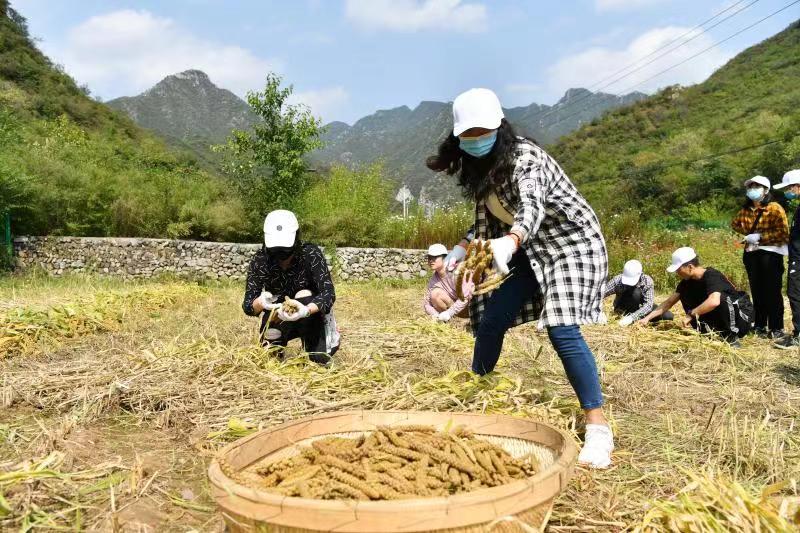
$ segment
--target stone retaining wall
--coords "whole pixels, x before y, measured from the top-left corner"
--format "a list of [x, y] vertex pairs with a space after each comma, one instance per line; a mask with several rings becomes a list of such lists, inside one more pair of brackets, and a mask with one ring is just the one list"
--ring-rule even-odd
[[[166, 274], [187, 278], [244, 279], [250, 259], [261, 246], [257, 244], [222, 243], [157, 239], [65, 237], [17, 237], [14, 242], [16, 268], [23, 270], [38, 267], [54, 275], [69, 273], [91, 272], [127, 278], [143, 278]], [[363, 280], [381, 278], [411, 279], [415, 277], [427, 276], [424, 250], [357, 248], [336, 248], [333, 257], [326, 251], [326, 258], [335, 275], [345, 280]]]

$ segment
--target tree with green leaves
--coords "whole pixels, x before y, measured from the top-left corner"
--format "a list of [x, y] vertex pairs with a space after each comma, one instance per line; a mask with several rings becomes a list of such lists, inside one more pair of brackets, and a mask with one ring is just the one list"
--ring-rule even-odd
[[320, 139], [322, 131], [321, 120], [313, 116], [306, 105], [288, 103], [293, 90], [293, 86], [281, 87], [282, 78], [271, 72], [267, 77], [265, 88], [262, 92], [248, 92], [246, 101], [260, 118], [251, 131], [234, 130], [225, 145], [215, 148], [225, 154], [224, 169], [234, 180], [253, 220], [259, 219], [272, 209], [293, 209], [298, 203], [302, 194], [312, 183], [305, 155], [323, 145]]

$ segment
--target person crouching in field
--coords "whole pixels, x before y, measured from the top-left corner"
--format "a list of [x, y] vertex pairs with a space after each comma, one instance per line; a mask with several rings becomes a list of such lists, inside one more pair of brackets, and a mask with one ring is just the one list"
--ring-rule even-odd
[[[339, 348], [339, 338], [332, 312], [335, 299], [335, 290], [324, 255], [318, 246], [300, 241], [298, 221], [292, 212], [283, 210], [269, 212], [264, 223], [264, 247], [256, 253], [250, 263], [247, 276], [243, 307], [244, 312], [252, 317], [262, 314], [261, 333], [262, 346], [285, 347], [290, 340], [300, 338], [304, 349], [312, 361], [326, 365]], [[295, 300], [296, 309], [287, 311], [280, 305], [287, 297]], [[278, 309], [275, 323], [268, 323], [272, 309]]]
[[[793, 332], [776, 342], [774, 346], [781, 349], [796, 349], [800, 347], [800, 206], [798, 206], [793, 215], [788, 248], [787, 294], [792, 314]], [[775, 185], [775, 189], [784, 189], [784, 196], [791, 202], [800, 198], [800, 168], [785, 173], [781, 183]]]
[[782, 290], [784, 267], [784, 258], [788, 253], [789, 230], [787, 218], [783, 208], [779, 203], [773, 201], [770, 193], [771, 185], [768, 177], [756, 176], [744, 182], [747, 197], [745, 204], [732, 221], [731, 226], [733, 230], [744, 236], [745, 248], [743, 255], [743, 260], [748, 276], [755, 312], [755, 325], [754, 332], [758, 335], [774, 339], [783, 338], [784, 306]]
[[725, 276], [714, 268], [701, 266], [698, 256], [691, 247], [683, 247], [672, 253], [672, 264], [667, 268], [668, 272], [677, 274], [681, 281], [672, 295], [663, 303], [639, 322], [646, 324], [668, 311], [680, 301], [686, 314], [682, 322], [683, 327], [691, 327], [703, 333], [716, 332], [726, 341], [735, 346], [739, 345], [738, 340], [750, 331], [752, 323], [753, 307], [746, 293], [739, 292]]
[[467, 307], [468, 303], [467, 299], [462, 300], [457, 298], [455, 287], [455, 277], [453, 273], [446, 270], [444, 260], [448, 253], [447, 248], [442, 244], [434, 244], [429, 247], [427, 254], [427, 263], [433, 274], [427, 285], [423, 305], [425, 312], [434, 319], [447, 323], [454, 316], [465, 318], [469, 317]]
[[458, 176], [458, 182], [467, 196], [476, 203], [474, 227], [448, 257], [456, 262], [466, 257], [466, 247], [473, 236], [491, 243], [495, 271], [509, 276], [497, 289], [486, 295], [474, 295], [470, 303], [470, 319], [475, 341], [472, 370], [481, 375], [491, 372], [499, 359], [506, 331], [511, 327], [538, 319], [540, 328], [545, 328], [585, 413], [587, 434], [578, 461], [595, 468], [607, 468], [611, 462], [613, 435], [603, 412], [603, 398], [595, 359], [580, 331], [580, 325], [606, 321], [602, 309], [603, 284], [607, 274], [607, 253], [599, 222], [594, 212], [556, 162], [531, 139], [519, 136], [505, 119], [498, 97], [489, 89], [472, 89], [456, 97], [453, 106], [454, 125], [452, 133], [439, 145], [437, 154], [428, 158], [427, 165], [432, 170]]
[[[653, 278], [643, 273], [642, 263], [637, 260], [629, 260], [624, 265], [623, 272], [610, 280], [606, 285], [604, 298], [615, 295], [613, 307], [615, 314], [623, 316], [619, 321], [620, 326], [627, 326], [647, 316], [654, 307], [655, 296]], [[653, 320], [666, 320], [671, 321], [675, 317], [668, 311]]]

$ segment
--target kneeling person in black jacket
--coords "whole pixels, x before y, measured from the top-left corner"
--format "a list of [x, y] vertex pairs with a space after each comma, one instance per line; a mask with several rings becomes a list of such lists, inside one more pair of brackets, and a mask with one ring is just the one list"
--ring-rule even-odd
[[640, 321], [645, 324], [666, 312], [680, 301], [687, 315], [683, 320], [683, 327], [692, 327], [703, 333], [716, 332], [725, 340], [734, 345], [738, 345], [738, 340], [749, 332], [752, 326], [752, 305], [746, 295], [740, 293], [726, 277], [714, 268], [701, 266], [695, 251], [691, 248], [685, 247], [677, 250], [673, 253], [671, 266], [667, 268], [668, 272], [675, 273], [682, 279], [675, 291], [666, 301]]
[[[244, 312], [252, 317], [262, 314], [261, 333], [262, 345], [285, 347], [290, 340], [300, 337], [304, 349], [312, 360], [326, 365], [339, 346], [339, 337], [332, 311], [335, 300], [335, 290], [322, 250], [314, 244], [300, 242], [298, 221], [292, 212], [284, 210], [269, 212], [264, 223], [264, 247], [255, 254], [249, 266], [243, 305]], [[295, 300], [296, 310], [288, 311], [280, 305], [287, 298]], [[268, 323], [272, 309], [278, 309], [276, 322]]]

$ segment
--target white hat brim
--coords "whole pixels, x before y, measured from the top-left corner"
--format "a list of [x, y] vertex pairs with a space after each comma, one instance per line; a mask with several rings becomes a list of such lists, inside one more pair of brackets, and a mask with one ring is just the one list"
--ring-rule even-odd
[[264, 239], [265, 244], [267, 248], [282, 247], [290, 247], [294, 245], [296, 236], [296, 232], [281, 231], [276, 233], [266, 233]]
[[470, 129], [475, 128], [482, 128], [491, 130], [500, 128], [502, 117], [501, 117], [491, 122], [474, 123], [466, 124], [459, 124], [454, 126], [453, 133], [454, 136], [459, 136], [464, 132]]
[[773, 187], [772, 186], [771, 184], [765, 184], [758, 181], [752, 179], [748, 179], [744, 184], [745, 187], [748, 187], [753, 184], [761, 186], [767, 188], [768, 190]]
[[635, 286], [639, 281], [641, 277], [641, 275], [632, 276], [628, 276], [622, 275], [621, 278], [621, 283], [627, 286]]

